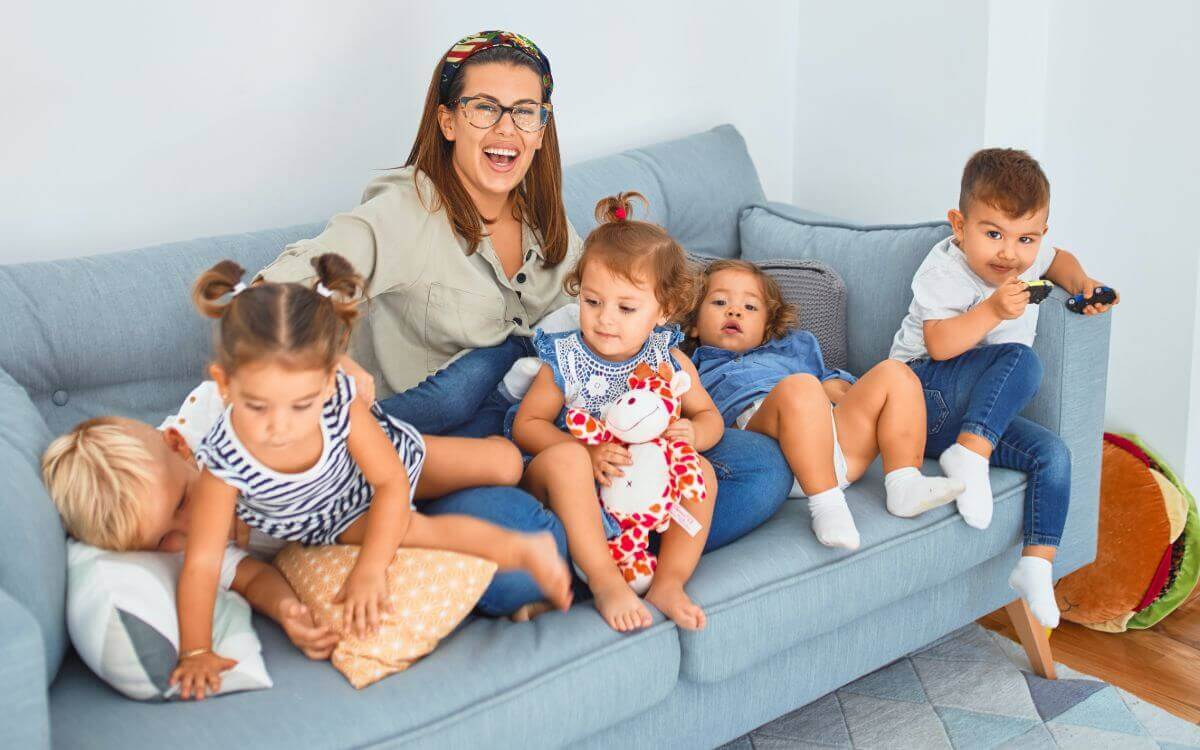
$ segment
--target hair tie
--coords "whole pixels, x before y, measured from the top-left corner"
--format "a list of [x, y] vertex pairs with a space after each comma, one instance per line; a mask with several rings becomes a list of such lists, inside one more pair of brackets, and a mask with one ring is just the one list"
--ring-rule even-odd
[[314, 290], [320, 295], [325, 298], [330, 298], [333, 296], [333, 292], [329, 289], [325, 285], [319, 281]]
[[622, 206], [618, 206], [614, 211], [614, 217], [619, 221], [625, 221], [627, 218], [627, 214], [626, 209]]
[[247, 285], [243, 282], [239, 281], [233, 287], [230, 293], [231, 297], [235, 297], [247, 289]]

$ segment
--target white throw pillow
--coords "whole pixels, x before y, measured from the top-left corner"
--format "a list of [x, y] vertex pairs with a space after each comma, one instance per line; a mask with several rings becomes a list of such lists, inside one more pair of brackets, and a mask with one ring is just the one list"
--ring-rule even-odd
[[[167, 685], [177, 661], [179, 639], [175, 592], [183, 557], [182, 553], [105, 551], [74, 540], [68, 540], [67, 623], [70, 637], [82, 660], [102, 679], [126, 696], [140, 700], [168, 700], [176, 698], [179, 687]], [[232, 545], [226, 550], [214, 612], [212, 643], [215, 652], [239, 663], [221, 676], [221, 693], [268, 688], [272, 686], [262, 658], [260, 642], [252, 626], [250, 605], [239, 595], [229, 590], [238, 564], [246, 554]]]

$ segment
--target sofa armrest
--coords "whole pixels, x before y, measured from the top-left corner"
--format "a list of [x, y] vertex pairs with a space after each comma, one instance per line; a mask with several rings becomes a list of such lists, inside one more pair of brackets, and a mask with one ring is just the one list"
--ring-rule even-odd
[[1105, 401], [1111, 320], [1108, 313], [1096, 316], [1084, 316], [1069, 312], [1065, 307], [1066, 293], [1057, 287], [1040, 308], [1035, 349], [1043, 364], [1044, 374], [1041, 389], [1022, 415], [1060, 434], [1072, 456], [1071, 504], [1062, 546], [1055, 567], [1056, 576], [1062, 576], [1094, 560], [1096, 547], [1102, 439], [1104, 428]]
[[37, 622], [31, 613], [4, 591], [0, 589], [0, 746], [14, 748], [44, 748], [49, 746], [48, 698], [41, 635]]

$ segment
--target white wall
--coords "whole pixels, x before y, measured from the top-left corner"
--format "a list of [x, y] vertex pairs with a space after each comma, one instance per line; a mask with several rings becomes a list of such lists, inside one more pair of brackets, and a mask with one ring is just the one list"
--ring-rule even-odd
[[1200, 30], [1200, 6], [1192, 0], [1163, 0], [1138, 6], [1116, 2], [1099, 4], [1082, 0], [1055, 0], [1049, 15], [1049, 52], [1044, 163], [1052, 181], [1051, 227], [1055, 238], [1078, 251], [1090, 273], [1120, 289], [1124, 301], [1113, 316], [1107, 412], [1109, 429], [1138, 432], [1195, 486], [1200, 485], [1200, 418], [1188, 419], [1200, 412], [1200, 372], [1197, 347], [1198, 283], [1200, 250], [1195, 219], [1200, 202], [1200, 147], [1198, 143], [1200, 64], [1196, 40]]
[[909, 0], [895, 3], [804, 3], [801, 11], [796, 109], [795, 202], [809, 209], [850, 219], [873, 222], [908, 222], [942, 218], [955, 201], [962, 164], [984, 138], [988, 12], [986, 2], [954, 0]]
[[475, 0], [446, 4], [365, 2], [274, 2], [149, 3], [115, 0], [107, 3], [18, 3], [6, 13], [0, 84], [5, 112], [0, 119], [0, 263], [79, 255], [206, 235], [315, 221], [354, 205], [373, 170], [402, 163], [410, 148], [426, 86], [438, 56], [459, 37], [482, 28], [512, 28], [533, 37], [549, 54], [556, 80], [555, 105], [566, 164], [732, 122], [745, 136], [769, 198], [791, 197], [797, 6], [782, 0], [744, 4], [734, 10], [716, 0], [678, 4], [642, 3], [633, 14], [612, 6], [524, 0], [502, 6]]

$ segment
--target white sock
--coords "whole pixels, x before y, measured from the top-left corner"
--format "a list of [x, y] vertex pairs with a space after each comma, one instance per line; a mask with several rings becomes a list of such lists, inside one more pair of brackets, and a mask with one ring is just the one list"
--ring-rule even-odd
[[961, 494], [966, 487], [961, 480], [944, 477], [926, 477], [915, 467], [905, 467], [888, 472], [885, 476], [886, 502], [888, 511], [892, 514], [901, 517], [910, 518], [951, 501]]
[[1059, 625], [1060, 612], [1056, 602], [1053, 586], [1052, 563], [1042, 558], [1030, 556], [1022, 556], [1009, 578], [1009, 584], [1024, 599], [1034, 616], [1044, 627], [1055, 628]]
[[960, 481], [966, 486], [957, 499], [957, 508], [967, 524], [977, 529], [987, 529], [992, 517], [993, 501], [989, 473], [989, 463], [987, 459], [959, 444], [955, 443], [944, 451], [939, 458], [940, 465], [947, 477]]
[[854, 550], [860, 546], [860, 538], [844, 496], [843, 490], [839, 487], [834, 488], [815, 494], [808, 499], [814, 533], [820, 542], [825, 546], [838, 547]]

